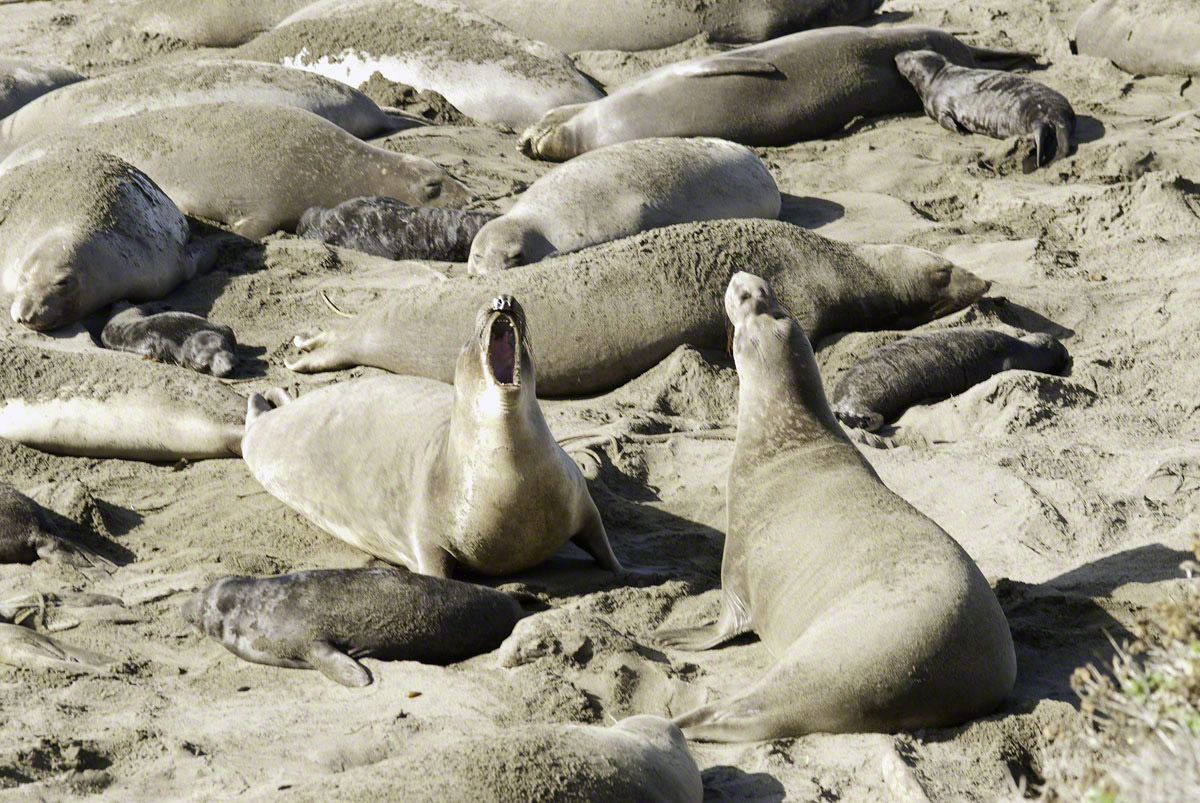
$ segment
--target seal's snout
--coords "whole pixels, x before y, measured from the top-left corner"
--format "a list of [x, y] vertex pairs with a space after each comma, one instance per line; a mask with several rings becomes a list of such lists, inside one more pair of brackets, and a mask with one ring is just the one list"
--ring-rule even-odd
[[236, 358], [231, 352], [223, 351], [214, 355], [211, 365], [211, 374], [217, 377], [227, 377], [233, 370], [236, 363]]
[[489, 328], [486, 361], [493, 379], [500, 385], [518, 386], [520, 381], [519, 356], [519, 346], [513, 321], [508, 314], [501, 312], [494, 317]]
[[948, 62], [941, 54], [930, 50], [920, 50], [916, 51], [905, 51], [895, 55], [895, 62], [898, 69], [910, 82], [916, 83], [918, 79], [931, 80]]
[[746, 272], [738, 272], [730, 280], [724, 299], [726, 312], [731, 322], [736, 326], [743, 322], [748, 316], [771, 311], [774, 304], [774, 296], [769, 284], [762, 278]]
[[10, 310], [11, 317], [16, 323], [35, 330], [46, 330], [54, 328], [58, 325], [60, 316], [56, 307], [49, 299], [39, 301], [25, 295], [20, 295], [14, 301]]
[[184, 620], [203, 632], [202, 612], [203, 598], [201, 593], [196, 593], [187, 599], [182, 605], [180, 609], [181, 614]]
[[503, 294], [494, 298], [491, 303], [491, 310], [499, 312], [507, 312], [512, 309], [513, 302], [513, 298], [511, 295]]

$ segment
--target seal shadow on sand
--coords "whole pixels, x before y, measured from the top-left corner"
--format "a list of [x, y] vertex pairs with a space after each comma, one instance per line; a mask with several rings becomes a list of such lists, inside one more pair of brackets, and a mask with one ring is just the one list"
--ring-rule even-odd
[[63, 515], [44, 505], [39, 505], [39, 512], [51, 529], [68, 539], [88, 547], [119, 566], [125, 566], [136, 562], [136, 554], [113, 539], [123, 536], [142, 523], [143, 516], [135, 511], [92, 496], [91, 500], [110, 538], [87, 525]]
[[781, 193], [781, 210], [778, 219], [808, 229], [815, 229], [844, 217], [845, 209], [843, 205], [825, 199]]
[[701, 771], [705, 792], [704, 801], [739, 800], [751, 800], [760, 803], [781, 803], [787, 798], [785, 787], [773, 776], [765, 772], [749, 773], [729, 765], [715, 765]]

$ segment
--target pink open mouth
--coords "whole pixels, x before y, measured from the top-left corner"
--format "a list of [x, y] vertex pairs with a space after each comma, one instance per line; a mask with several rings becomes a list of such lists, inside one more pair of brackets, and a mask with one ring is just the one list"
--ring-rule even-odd
[[497, 315], [491, 324], [487, 353], [488, 364], [494, 378], [500, 385], [516, 385], [517, 365], [517, 351], [516, 334], [509, 317], [505, 315]]

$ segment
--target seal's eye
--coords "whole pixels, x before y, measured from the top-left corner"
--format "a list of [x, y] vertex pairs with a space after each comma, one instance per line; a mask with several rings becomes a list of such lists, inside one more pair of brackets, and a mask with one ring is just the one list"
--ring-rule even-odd
[[61, 288], [65, 289], [69, 285], [69, 281], [66, 277], [54, 282], [53, 287], [57, 288]]
[[745, 303], [751, 300], [751, 296], [750, 292], [742, 291], [739, 299], [741, 303]]

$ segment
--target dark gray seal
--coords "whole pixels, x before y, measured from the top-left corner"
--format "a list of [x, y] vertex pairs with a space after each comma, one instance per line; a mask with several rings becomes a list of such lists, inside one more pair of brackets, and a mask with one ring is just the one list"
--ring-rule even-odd
[[190, 313], [174, 311], [149, 314], [145, 308], [122, 303], [114, 306], [115, 313], [101, 332], [101, 341], [106, 348], [135, 353], [162, 362], [179, 365], [201, 373], [208, 373], [220, 377], [228, 376], [237, 364], [235, 335], [231, 327], [212, 323], [200, 316]]
[[1066, 97], [1044, 85], [1021, 76], [1000, 71], [960, 67], [951, 63], [941, 54], [928, 50], [902, 52], [894, 58], [898, 69], [918, 93], [928, 116], [950, 131], [957, 133], [977, 133], [1001, 139], [1013, 136], [1031, 137], [1035, 150], [1023, 160], [1023, 171], [1028, 173], [1067, 155], [1076, 124], [1075, 112]]
[[62, 86], [84, 80], [84, 76], [67, 68], [21, 59], [0, 59], [0, 121], [37, 98]]
[[449, 664], [498, 648], [524, 613], [512, 596], [483, 586], [388, 568], [303, 571], [269, 578], [231, 577], [215, 582], [182, 605], [182, 617], [244, 660], [282, 667], [316, 669], [343, 686], [360, 687], [372, 683], [371, 674], [357, 659], [365, 657]]
[[30, 563], [40, 558], [69, 565], [82, 570], [97, 570], [110, 574], [116, 565], [91, 550], [62, 536], [49, 524], [37, 503], [8, 484], [0, 481], [0, 563]]
[[1032, 334], [1019, 339], [996, 331], [976, 328], [959, 328], [915, 334], [876, 349], [845, 373], [834, 390], [832, 408], [837, 417], [848, 426], [873, 431], [921, 400], [956, 395], [1000, 372], [1013, 369], [1056, 373], [1064, 367], [1069, 356], [1064, 346], [1049, 334]]
[[418, 259], [466, 263], [474, 237], [484, 225], [497, 217], [494, 213], [409, 205], [396, 199], [380, 196], [362, 196], [345, 201], [332, 208], [312, 207], [301, 216], [296, 231], [299, 236], [393, 260]]

